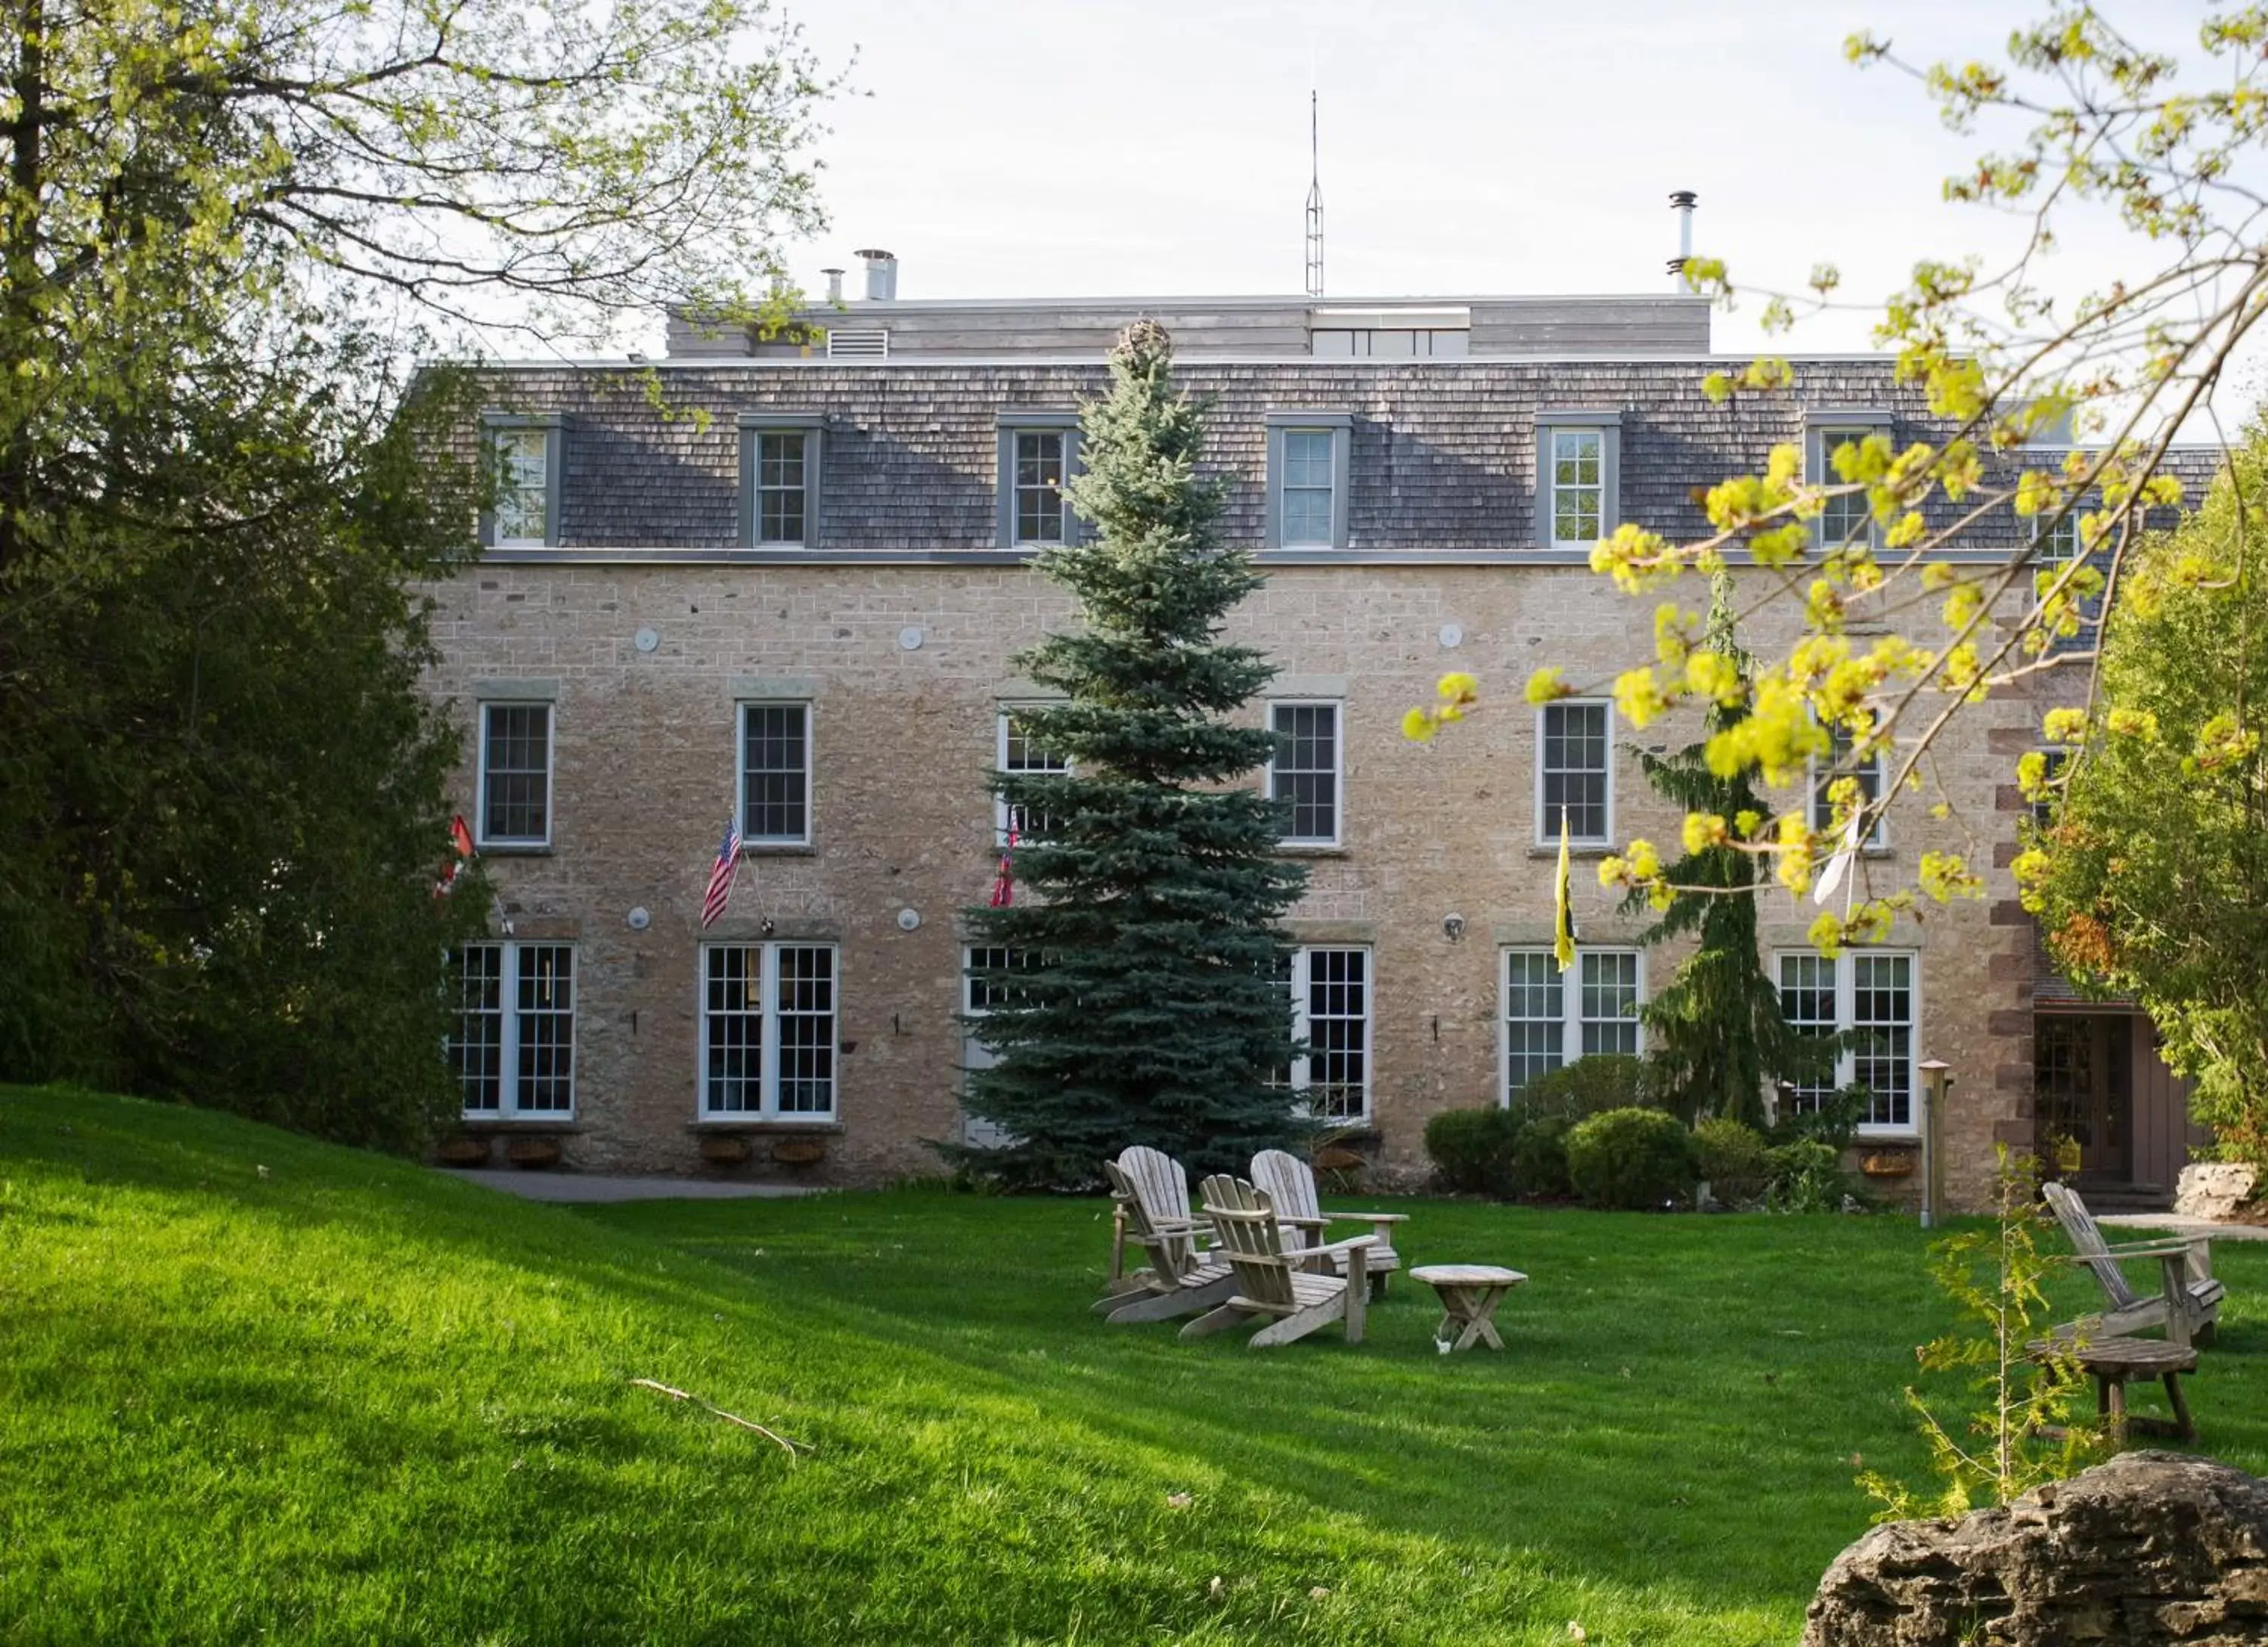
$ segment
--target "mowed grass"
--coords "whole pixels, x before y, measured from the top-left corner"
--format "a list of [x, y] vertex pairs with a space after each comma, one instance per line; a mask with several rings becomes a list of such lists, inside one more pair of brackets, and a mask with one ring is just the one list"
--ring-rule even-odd
[[[1922, 1276], [1926, 1236], [1902, 1219], [1633, 1218], [1403, 1200], [1410, 1259], [1508, 1262], [1534, 1278], [1502, 1311], [1507, 1354], [1436, 1355], [1431, 1295], [1401, 1279], [1356, 1348], [1330, 1333], [1269, 1353], [1227, 1335], [1182, 1346], [1171, 1326], [1108, 1330], [1086, 1311], [1104, 1268], [1108, 1220], [1099, 1200], [981, 1199], [931, 1191], [566, 1210], [526, 1204], [393, 1160], [321, 1147], [234, 1119], [95, 1095], [0, 1089], [0, 1640], [14, 1643], [1566, 1643], [1572, 1620], [1595, 1643], [1791, 1643], [1821, 1569], [1868, 1521], [1853, 1459], [1913, 1477], [1923, 1459], [1899, 1392], [1945, 1312]], [[2216, 1254], [2233, 1301], [2194, 1389], [2205, 1451], [2255, 1471], [2268, 1466], [2267, 1251], [2228, 1244]], [[794, 1462], [764, 1438], [628, 1383], [637, 1377], [682, 1387], [806, 1444]]]

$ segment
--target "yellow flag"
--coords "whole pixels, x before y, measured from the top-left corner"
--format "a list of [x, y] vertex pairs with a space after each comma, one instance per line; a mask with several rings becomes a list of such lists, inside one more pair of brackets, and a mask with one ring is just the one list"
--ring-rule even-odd
[[1576, 944], [1570, 898], [1570, 855], [1567, 816], [1563, 807], [1561, 835], [1555, 882], [1555, 928], [1554, 952], [1559, 971], [1564, 972], [1574, 963]]

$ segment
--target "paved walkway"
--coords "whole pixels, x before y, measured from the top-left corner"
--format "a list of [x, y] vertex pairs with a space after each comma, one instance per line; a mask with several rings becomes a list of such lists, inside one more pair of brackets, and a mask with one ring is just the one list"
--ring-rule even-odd
[[2268, 1241], [2268, 1226], [2214, 1221], [2168, 1214], [2099, 1214], [2098, 1222], [2103, 1225], [2210, 1236], [2213, 1240]]
[[820, 1193], [817, 1189], [798, 1186], [688, 1178], [664, 1175], [616, 1176], [503, 1169], [437, 1169], [452, 1176], [530, 1200], [553, 1202], [601, 1203], [680, 1199], [789, 1198]]

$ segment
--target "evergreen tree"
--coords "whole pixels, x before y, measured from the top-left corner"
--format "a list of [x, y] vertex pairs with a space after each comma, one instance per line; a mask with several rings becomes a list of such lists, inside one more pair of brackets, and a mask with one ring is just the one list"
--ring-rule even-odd
[[[1704, 844], [1666, 868], [1662, 878], [1675, 890], [1640, 942], [1648, 946], [1692, 933], [1699, 946], [1640, 1015], [1658, 1043], [1651, 1057], [1660, 1089], [1675, 1110], [1690, 1119], [1706, 1113], [1763, 1126], [1762, 1092], [1766, 1081], [1816, 1079], [1834, 1050], [1833, 1039], [1802, 1034], [1786, 1023], [1778, 986], [1759, 953], [1756, 893], [1767, 867], [1759, 857], [1730, 844]], [[1743, 814], [1768, 819], [1775, 809], [1756, 794], [1748, 772], [1719, 778], [1707, 765], [1705, 741], [1665, 757], [1639, 752], [1642, 772], [1655, 792], [1686, 813], [1719, 817], [1735, 824]], [[1715, 572], [1704, 650], [1729, 660], [1744, 688], [1752, 668], [1734, 634], [1730, 574]], [[1749, 715], [1746, 691], [1730, 702], [1719, 698], [1709, 710], [1707, 731], [1713, 737]], [[1624, 900], [1626, 911], [1645, 906], [1647, 892], [1639, 889]]]
[[1266, 729], [1228, 723], [1274, 673], [1259, 652], [1219, 641], [1224, 616], [1262, 582], [1245, 554], [1216, 541], [1219, 484], [1197, 477], [1204, 409], [1172, 388], [1170, 341], [1160, 326], [1138, 322], [1112, 351], [1113, 393], [1083, 416], [1084, 473], [1065, 492], [1095, 536], [1045, 552], [1040, 568], [1077, 597], [1085, 631], [1052, 635], [1014, 663], [1065, 701], [1019, 712], [1025, 733], [1071, 766], [1064, 775], [994, 773], [993, 788], [1027, 824], [1014, 852], [1018, 902], [966, 912], [974, 943], [1006, 950], [1020, 964], [976, 974], [997, 1004], [981, 1025], [999, 1061], [970, 1077], [966, 1107], [1015, 1140], [999, 1149], [946, 1152], [1020, 1186], [1092, 1184], [1103, 1160], [1135, 1142], [1166, 1149], [1196, 1171], [1245, 1171], [1254, 1150], [1285, 1143], [1299, 1131], [1288, 1094], [1275, 1082], [1293, 1052], [1285, 984], [1285, 940], [1275, 924], [1301, 893], [1306, 869], [1278, 856], [1281, 817], [1264, 795], [1236, 784], [1269, 759], [1273, 741]]

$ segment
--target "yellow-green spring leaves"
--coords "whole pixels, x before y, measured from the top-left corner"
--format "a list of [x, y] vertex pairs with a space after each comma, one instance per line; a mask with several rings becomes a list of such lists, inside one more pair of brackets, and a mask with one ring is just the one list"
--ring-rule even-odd
[[1414, 742], [1429, 742], [1443, 726], [1463, 720], [1467, 712], [1478, 705], [1477, 679], [1469, 673], [1455, 671], [1443, 675], [1437, 683], [1437, 702], [1432, 705], [1412, 708], [1405, 713], [1401, 727], [1405, 738]]

